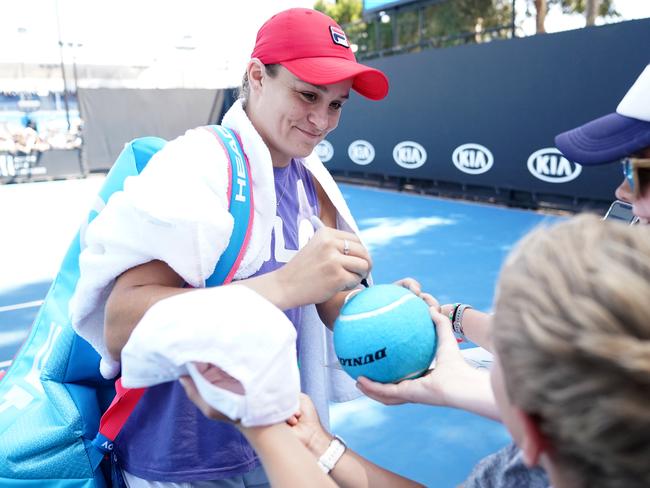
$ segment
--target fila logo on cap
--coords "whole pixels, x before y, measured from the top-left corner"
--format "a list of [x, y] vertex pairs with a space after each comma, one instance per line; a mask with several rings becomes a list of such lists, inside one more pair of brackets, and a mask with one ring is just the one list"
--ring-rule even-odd
[[330, 26], [330, 32], [334, 43], [342, 46], [349, 49], [349, 44], [346, 36], [342, 29], [335, 26]]
[[527, 165], [529, 172], [538, 179], [551, 183], [564, 183], [573, 180], [579, 176], [583, 166], [572, 162], [565, 158], [559, 150], [555, 148], [543, 148], [531, 154], [528, 160]]

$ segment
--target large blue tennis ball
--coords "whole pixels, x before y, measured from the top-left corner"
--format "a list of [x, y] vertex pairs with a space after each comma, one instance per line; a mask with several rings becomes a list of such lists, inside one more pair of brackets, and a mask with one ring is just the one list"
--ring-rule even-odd
[[418, 377], [428, 369], [435, 355], [436, 343], [435, 328], [426, 303], [406, 288], [395, 285], [376, 285], [357, 293], [343, 306], [334, 326], [334, 347], [342, 368], [352, 377], [364, 376], [381, 383], [393, 383], [405, 379]]

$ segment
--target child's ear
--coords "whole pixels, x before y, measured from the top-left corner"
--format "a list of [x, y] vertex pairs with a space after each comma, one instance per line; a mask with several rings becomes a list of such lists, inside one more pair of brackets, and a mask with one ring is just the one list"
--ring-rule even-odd
[[548, 440], [544, 434], [540, 429], [538, 418], [516, 407], [513, 407], [513, 413], [518, 419], [521, 429], [522, 436], [518, 445], [522, 451], [524, 463], [529, 467], [533, 467], [539, 465], [542, 454], [547, 453], [549, 446]]

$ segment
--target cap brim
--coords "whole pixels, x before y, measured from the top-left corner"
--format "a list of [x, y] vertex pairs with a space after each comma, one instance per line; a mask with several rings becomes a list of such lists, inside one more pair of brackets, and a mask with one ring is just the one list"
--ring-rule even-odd
[[555, 139], [555, 145], [568, 160], [584, 165], [598, 165], [617, 161], [642, 149], [650, 146], [650, 122], [623, 116], [617, 113], [612, 113], [576, 128], [560, 134]]
[[296, 76], [305, 82], [317, 85], [327, 85], [353, 78], [352, 88], [363, 96], [372, 100], [381, 100], [387, 95], [389, 88], [388, 79], [381, 71], [346, 59], [331, 57], [319, 57], [315, 58], [304, 58], [280, 62], [283, 66]]

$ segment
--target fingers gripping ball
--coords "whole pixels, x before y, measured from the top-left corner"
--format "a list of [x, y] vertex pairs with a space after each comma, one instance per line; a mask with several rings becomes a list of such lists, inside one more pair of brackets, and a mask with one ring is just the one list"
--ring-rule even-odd
[[334, 347], [342, 368], [355, 379], [359, 376], [365, 376], [372, 380], [387, 383], [418, 377], [428, 369], [434, 357], [436, 346], [436, 333], [427, 305], [424, 301], [407, 289], [396, 285], [376, 285], [357, 293], [343, 306], [334, 326]]

